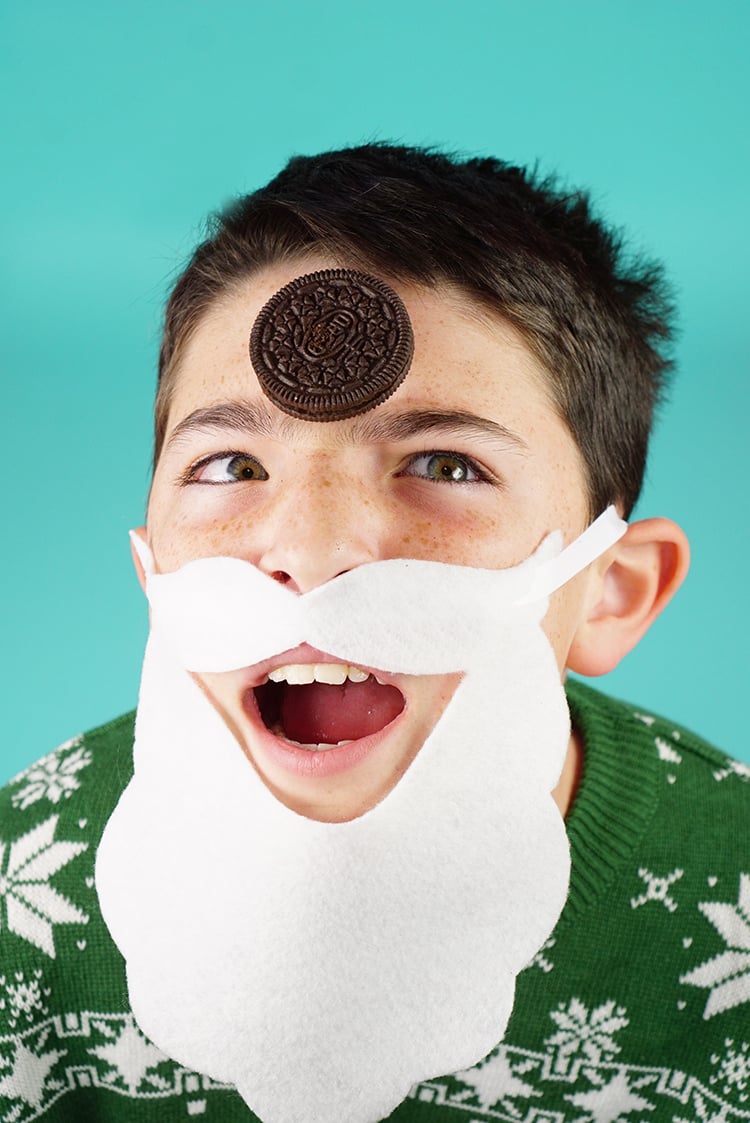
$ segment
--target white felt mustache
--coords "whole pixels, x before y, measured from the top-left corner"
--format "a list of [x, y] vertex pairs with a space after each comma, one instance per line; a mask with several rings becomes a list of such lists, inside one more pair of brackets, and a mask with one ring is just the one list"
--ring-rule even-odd
[[[418, 560], [394, 559], [364, 564], [303, 595], [296, 594], [242, 559], [229, 557], [202, 558], [188, 563], [174, 573], [156, 574], [150, 549], [135, 535], [131, 537], [147, 574], [147, 593], [152, 611], [152, 627], [166, 637], [183, 667], [194, 672], [221, 672], [247, 667], [304, 643], [351, 662], [403, 674], [444, 674], [469, 669], [487, 656], [476, 637], [502, 625], [511, 613], [523, 605], [526, 617], [534, 605], [540, 620], [546, 611], [547, 597], [617, 541], [628, 527], [611, 506], [562, 552], [560, 532], [549, 535], [529, 558], [515, 567], [497, 571]], [[440, 612], [425, 612], [424, 606], [440, 604]]]

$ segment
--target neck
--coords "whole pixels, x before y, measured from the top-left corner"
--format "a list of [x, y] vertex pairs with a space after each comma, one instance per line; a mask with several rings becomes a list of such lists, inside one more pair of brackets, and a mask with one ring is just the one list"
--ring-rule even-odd
[[563, 817], [566, 818], [573, 804], [581, 778], [583, 767], [583, 744], [577, 731], [573, 730], [570, 736], [564, 764], [558, 784], [552, 794], [555, 801]]

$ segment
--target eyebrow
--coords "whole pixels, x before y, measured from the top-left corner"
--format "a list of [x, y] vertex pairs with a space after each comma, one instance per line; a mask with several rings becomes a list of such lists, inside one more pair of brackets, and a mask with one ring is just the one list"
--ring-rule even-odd
[[[527, 452], [528, 446], [521, 436], [499, 423], [468, 411], [428, 409], [407, 409], [386, 411], [349, 419], [347, 430], [338, 437], [342, 444], [384, 443], [403, 440], [433, 432], [451, 432], [481, 440], [487, 440]], [[265, 404], [242, 399], [224, 401], [193, 411], [176, 425], [166, 443], [169, 450], [192, 435], [214, 430], [229, 431], [290, 441], [310, 422], [288, 416], [276, 417]]]

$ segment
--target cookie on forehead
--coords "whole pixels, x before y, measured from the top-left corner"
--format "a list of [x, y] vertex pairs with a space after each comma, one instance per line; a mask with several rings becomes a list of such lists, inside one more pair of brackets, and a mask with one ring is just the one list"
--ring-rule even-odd
[[250, 338], [250, 356], [263, 393], [282, 411], [309, 421], [333, 421], [345, 419], [380, 405], [397, 389], [408, 371], [413, 355], [413, 334], [409, 316], [399, 296], [384, 281], [364, 273], [346, 269], [330, 269], [300, 276], [283, 287], [263, 306], [254, 323]]

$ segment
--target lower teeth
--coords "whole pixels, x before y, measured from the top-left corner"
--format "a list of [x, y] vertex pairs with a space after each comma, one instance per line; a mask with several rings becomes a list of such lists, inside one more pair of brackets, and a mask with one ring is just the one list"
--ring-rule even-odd
[[293, 741], [289, 741], [289, 743], [308, 751], [319, 752], [325, 751], [344, 745], [351, 743], [351, 738], [334, 743], [305, 744]]
[[346, 739], [333, 743], [301, 743], [286, 737], [282, 728], [278, 722], [270, 730], [276, 737], [298, 748], [313, 752], [324, 752], [343, 745], [351, 743], [352, 739]]

